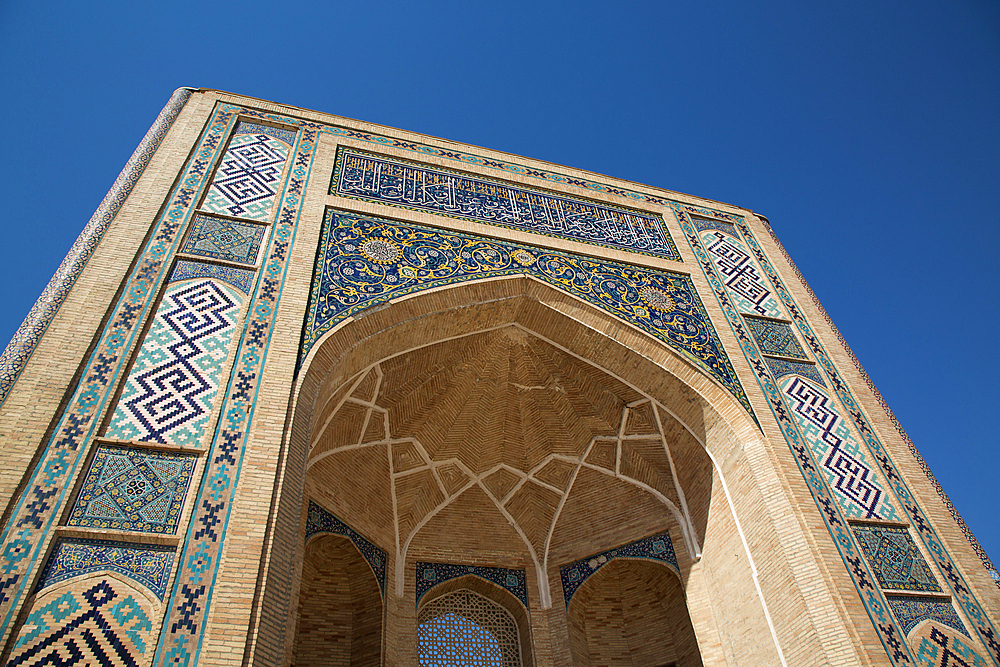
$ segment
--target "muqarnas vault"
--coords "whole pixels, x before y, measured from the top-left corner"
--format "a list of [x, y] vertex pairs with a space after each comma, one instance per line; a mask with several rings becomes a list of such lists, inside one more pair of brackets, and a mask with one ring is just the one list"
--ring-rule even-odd
[[180, 89], [173, 95], [0, 359], [0, 422], [6, 461], [0, 479], [5, 509], [0, 558], [0, 644], [5, 665], [626, 665], [636, 667], [711, 665], [1000, 665], [1000, 578], [763, 218], [749, 210], [489, 150], [210, 90]]

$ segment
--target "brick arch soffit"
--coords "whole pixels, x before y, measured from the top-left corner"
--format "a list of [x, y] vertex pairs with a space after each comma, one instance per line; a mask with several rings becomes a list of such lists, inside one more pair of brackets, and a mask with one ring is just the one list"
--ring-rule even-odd
[[[705, 409], [718, 417], [742, 449], [762, 445], [762, 436], [755, 422], [734, 397], [719, 384], [664, 343], [622, 322], [592, 305], [554, 287], [528, 278], [517, 277], [505, 280], [470, 281], [425, 293], [418, 293], [400, 302], [383, 304], [343, 322], [316, 341], [300, 367], [293, 395], [291, 439], [296, 440], [294, 423], [302, 419], [309, 426], [301, 430], [309, 433], [290, 445], [304, 446], [305, 473], [322, 458], [342, 450], [338, 449], [310, 459], [308, 455], [322, 431], [335, 418], [336, 408], [322, 425], [311, 423], [319, 400], [319, 389], [334, 380], [336, 369], [352, 352], [381, 335], [390, 345], [397, 342], [392, 335], [393, 328], [423, 319], [447, 318], [457, 310], [491, 300], [482, 296], [482, 290], [505, 282], [507, 289], [498, 289], [497, 298], [526, 298], [541, 302], [529, 292], [536, 290], [558, 293], [558, 300], [571, 299], [575, 309], [596, 320], [601, 328], [589, 325], [576, 313], [573, 322], [617, 346], [619, 339], [640, 335], [654, 344], [664, 362], [647, 358], [682, 385], [695, 393]], [[467, 329], [459, 333], [393, 351], [362, 367], [344, 372], [337, 388], [352, 384], [340, 405], [372, 370], [381, 382], [381, 362], [445, 341], [513, 326], [596, 368], [645, 397], [627, 406], [626, 411], [649, 403], [656, 418], [658, 430], [663, 441], [663, 413], [677, 421], [707, 454], [719, 476], [726, 500], [757, 583], [757, 569], [719, 461], [698, 430], [663, 403], [617, 373], [514, 320], [494, 326]], [[472, 480], [452, 495], [445, 492], [446, 500], [420, 521], [404, 542], [395, 544], [395, 591], [398, 598], [403, 596], [406, 555], [410, 543], [423, 526], [469, 488], [478, 485], [494, 503], [519, 534], [533, 560], [542, 608], [547, 610], [552, 604], [547, 575], [549, 545], [562, 508], [571, 491], [578, 472], [586, 464], [580, 464], [574, 472], [554, 517], [540, 558], [519, 526], [469, 470], [463, 470]], [[665, 496], [636, 480], [621, 480], [651, 494], [671, 511], [681, 527], [685, 546], [695, 561], [701, 557], [700, 537], [696, 534], [686, 506], [678, 508]], [[420, 315], [393, 321], [379, 331], [351, 325], [370, 314], [401, 307]], [[459, 301], [435, 308], [443, 292], [458, 293], [480, 288], [478, 302]], [[316, 363], [328, 345], [341, 351], [326, 363]], [[675, 370], [695, 373], [695, 383], [682, 381]], [[509, 290], [509, 283], [516, 280], [522, 281], [522, 291]], [[593, 446], [593, 440], [580, 457], [584, 460]], [[386, 410], [372, 403], [369, 412]], [[683, 493], [673, 473], [675, 485], [681, 498]], [[313, 390], [313, 396], [303, 395], [310, 384]], [[340, 392], [327, 392], [327, 401]], [[435, 464], [461, 463], [450, 459]], [[521, 472], [519, 485], [528, 478]], [[758, 584], [757, 591], [763, 605], [763, 596]], [[436, 468], [425, 459], [428, 468]], [[379, 441], [365, 445], [385, 444]], [[486, 477], [492, 470], [477, 477]]]
[[611, 559], [608, 564], [594, 570], [582, 581], [567, 604], [567, 613], [573, 606], [575, 601], [579, 606], [579, 594], [584, 587], [592, 588], [597, 585], [610, 574], [611, 570], [608, 566], [614, 563], [622, 564], [626, 562], [637, 562], [650, 564], [664, 570], [676, 578], [681, 588], [682, 594], [686, 597], [687, 592], [684, 580], [679, 570], [669, 563], [653, 559], [634, 556], [618, 556]]
[[308, 536], [305, 540], [303, 547], [304, 549], [308, 548], [310, 544], [316, 543], [320, 538], [326, 538], [348, 544], [366, 564], [374, 582], [380, 593], [380, 601], [384, 607], [385, 601], [385, 593], [379, 581], [379, 577], [368, 557], [365, 556], [351, 538], [347, 535], [326, 531], [318, 531]]

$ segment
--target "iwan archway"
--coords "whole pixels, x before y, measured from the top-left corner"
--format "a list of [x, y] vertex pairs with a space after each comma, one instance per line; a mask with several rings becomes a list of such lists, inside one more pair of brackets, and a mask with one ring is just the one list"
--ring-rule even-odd
[[[262, 628], [278, 616], [270, 610], [286, 605], [293, 612], [280, 632], [286, 663], [317, 618], [297, 610], [301, 600], [317, 594], [301, 574], [304, 553], [307, 573], [317, 565], [303, 542], [320, 512], [369, 545], [369, 564], [384, 562], [383, 664], [417, 664], [419, 599], [428, 588], [458, 576], [478, 578], [519, 599], [522, 665], [573, 664], [575, 634], [568, 596], [610, 560], [644, 549], [649, 560], [670, 564], [678, 592], [672, 610], [699, 641], [679, 664], [758, 659], [765, 663], [781, 662], [778, 644], [747, 537], [759, 545], [775, 538], [767, 525], [743, 525], [761, 506], [759, 489], [733, 495], [718, 465], [748, 470], [747, 448], [763, 446], [755, 425], [732, 396], [673, 350], [605, 313], [539, 281], [521, 276], [463, 284], [403, 299], [348, 320], [323, 338], [304, 363], [295, 406], [282, 495], [275, 534], [298, 532], [298, 540], [272, 540], [272, 567], [263, 583], [258, 622]], [[659, 589], [640, 578], [634, 582], [655, 598]], [[751, 592], [735, 600], [727, 593], [734, 585]], [[278, 585], [280, 568], [292, 579], [287, 589]], [[653, 655], [623, 664], [656, 665]]]

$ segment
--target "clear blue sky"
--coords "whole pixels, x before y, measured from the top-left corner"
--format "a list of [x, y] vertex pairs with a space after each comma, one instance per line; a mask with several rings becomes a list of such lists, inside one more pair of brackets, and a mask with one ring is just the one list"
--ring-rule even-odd
[[990, 556], [1000, 561], [997, 360], [1000, 219], [1000, 5], [995, 2], [707, 2], [496, 2], [138, 3], [0, 2], [0, 117], [4, 131], [0, 177], [4, 242], [0, 249], [0, 339], [12, 334], [169, 96], [179, 86], [216, 88], [476, 144], [745, 206], [765, 214]]

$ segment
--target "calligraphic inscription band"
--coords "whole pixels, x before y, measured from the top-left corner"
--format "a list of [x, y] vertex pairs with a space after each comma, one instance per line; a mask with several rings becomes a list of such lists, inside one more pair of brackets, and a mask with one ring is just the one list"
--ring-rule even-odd
[[531, 188], [514, 186], [503, 181], [471, 176], [459, 172], [342, 148], [338, 153], [331, 189], [331, 194], [423, 211], [499, 226], [680, 261], [680, 256], [660, 216], [623, 207], [617, 207]]

